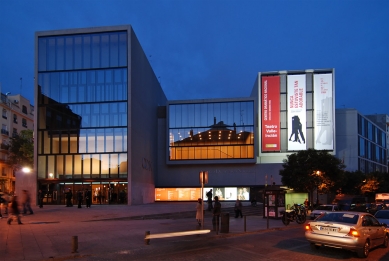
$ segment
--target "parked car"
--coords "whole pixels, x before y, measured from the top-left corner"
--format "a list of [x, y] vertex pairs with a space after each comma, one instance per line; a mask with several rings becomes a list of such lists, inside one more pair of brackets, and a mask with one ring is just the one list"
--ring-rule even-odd
[[358, 256], [366, 258], [369, 254], [370, 250], [378, 246], [387, 247], [389, 240], [386, 225], [382, 224], [371, 214], [364, 212], [358, 212], [339, 211], [335, 212], [326, 212], [313, 221], [308, 222], [305, 226], [305, 237], [310, 242], [312, 249], [317, 249], [322, 246], [340, 248], [356, 252]]
[[339, 210], [337, 205], [320, 205], [310, 213], [310, 219], [312, 220], [316, 218], [322, 214], [326, 212], [338, 211]]
[[375, 217], [380, 223], [384, 223], [388, 225], [389, 225], [389, 209], [382, 209], [384, 210], [380, 210], [376, 212], [374, 216], [375, 216]]

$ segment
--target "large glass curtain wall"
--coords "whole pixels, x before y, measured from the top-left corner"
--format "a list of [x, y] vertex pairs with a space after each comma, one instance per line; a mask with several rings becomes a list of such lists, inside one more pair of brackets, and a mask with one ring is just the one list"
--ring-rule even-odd
[[38, 144], [38, 179], [74, 180], [78, 181], [89, 180], [118, 180], [123, 181], [127, 179], [127, 38], [127, 32], [111, 32], [109, 33], [86, 34], [46, 37], [39, 37], [38, 45], [38, 131], [36, 135]]
[[237, 101], [235, 102], [221, 102], [190, 104], [173, 104], [169, 105], [169, 153], [171, 161], [182, 160], [224, 159], [250, 159], [254, 158], [254, 101]]

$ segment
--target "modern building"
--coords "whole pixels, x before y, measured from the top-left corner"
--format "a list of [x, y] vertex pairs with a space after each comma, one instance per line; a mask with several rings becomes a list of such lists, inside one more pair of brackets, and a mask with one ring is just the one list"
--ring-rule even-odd
[[[257, 190], [274, 184], [281, 185], [279, 173], [284, 159], [291, 153], [312, 148], [343, 156], [353, 169], [352, 152], [346, 150], [342, 140], [340, 148], [337, 143], [340, 132], [336, 131], [338, 123], [342, 129], [345, 122], [335, 119], [335, 69], [262, 72], [257, 75], [251, 94], [241, 98], [168, 101], [131, 26], [115, 26], [92, 28], [37, 32], [35, 36], [36, 47], [35, 76], [36, 80], [35, 97], [37, 112], [35, 116], [35, 168], [37, 187], [46, 193], [44, 204], [64, 204], [65, 193], [70, 189], [74, 191], [88, 189], [93, 191], [93, 204], [119, 203], [126, 204], [143, 204], [161, 200], [197, 200], [200, 194], [199, 172], [209, 173], [206, 189], [214, 188], [214, 193], [226, 201], [238, 198], [250, 199]], [[360, 135], [369, 138], [370, 128], [378, 134], [382, 130], [375, 125], [371, 128], [364, 116], [356, 116], [354, 130], [358, 129], [358, 119], [362, 117], [367, 130]], [[375, 142], [380, 159], [387, 158], [381, 135]], [[375, 169], [385, 170], [384, 164], [369, 159], [360, 159], [358, 164], [367, 166], [372, 161]]]
[[34, 107], [28, 99], [19, 94], [6, 93], [6, 94], [1, 93], [1, 99], [0, 106], [2, 111], [1, 126], [0, 149], [0, 168], [1, 172], [0, 177], [0, 191], [3, 192], [11, 193], [15, 191], [15, 174], [14, 170], [7, 162], [10, 137], [21, 132], [21, 131], [26, 129], [33, 130], [34, 126]]
[[347, 171], [356, 171], [358, 170], [367, 173], [378, 171], [379, 172], [388, 172], [387, 156], [387, 130], [370, 119], [370, 117], [362, 115], [355, 109], [344, 109], [336, 109], [336, 119], [337, 157], [343, 160]]
[[153, 71], [131, 26], [116, 26], [95, 28], [39, 32], [35, 33], [35, 79], [36, 77], [35, 96], [37, 111], [35, 118], [35, 165], [37, 177], [37, 189], [42, 189], [45, 193], [44, 204], [64, 204], [65, 194], [70, 188], [75, 196], [75, 191], [88, 189], [92, 191], [93, 204], [121, 203], [126, 204], [140, 204], [154, 202], [155, 180], [155, 172], [157, 168], [158, 149], [157, 145], [158, 129], [157, 108], [166, 104], [167, 100]]
[[386, 146], [387, 150], [386, 154], [387, 156], [387, 160], [388, 170], [389, 168], [389, 115], [383, 114], [376, 114], [374, 115], [365, 115], [365, 117], [366, 117], [373, 122], [379, 127], [383, 130], [386, 130]]

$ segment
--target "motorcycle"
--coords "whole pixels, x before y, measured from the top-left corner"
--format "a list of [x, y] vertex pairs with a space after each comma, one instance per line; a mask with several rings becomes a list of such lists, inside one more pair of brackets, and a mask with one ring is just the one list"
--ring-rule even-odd
[[281, 211], [282, 216], [282, 220], [283, 224], [287, 226], [291, 222], [297, 221], [295, 222], [302, 225], [306, 220], [306, 210], [304, 206], [305, 205], [298, 204], [294, 204], [291, 208], [291, 210], [289, 211]]

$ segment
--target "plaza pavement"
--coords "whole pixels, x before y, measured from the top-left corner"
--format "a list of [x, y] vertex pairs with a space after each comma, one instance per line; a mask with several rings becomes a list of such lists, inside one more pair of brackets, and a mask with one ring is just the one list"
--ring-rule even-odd
[[[150, 204], [130, 206], [124, 205], [93, 205], [89, 208], [66, 207], [62, 205], [46, 205], [42, 208], [33, 207], [34, 215], [24, 215], [21, 219], [23, 224], [19, 226], [15, 220], [8, 226], [7, 217], [3, 212], [3, 217], [0, 221], [0, 261], [32, 260], [63, 260], [82, 259], [82, 257], [96, 257], [110, 253], [118, 259], [127, 252], [147, 248], [167, 240], [179, 240], [175, 238], [151, 239], [148, 246], [145, 242], [145, 233], [149, 230], [151, 235], [166, 233], [199, 230], [195, 217], [195, 202], [158, 202]], [[230, 216], [228, 233], [217, 233], [213, 231], [205, 234], [184, 236], [185, 240], [197, 240], [244, 235], [246, 233], [251, 233], [262, 232], [268, 229], [281, 229], [285, 227], [280, 220], [268, 219], [258, 216], [246, 216], [246, 218], [235, 218]], [[204, 229], [212, 229], [211, 213], [205, 210]], [[222, 213], [224, 208], [232, 207], [234, 203], [230, 202], [222, 202]], [[77, 252], [72, 254], [74, 247], [77, 238]], [[170, 218], [163, 218], [170, 212]], [[242, 212], [245, 214], [245, 203]], [[246, 219], [246, 232], [244, 225]], [[292, 223], [289, 227], [297, 225]]]

